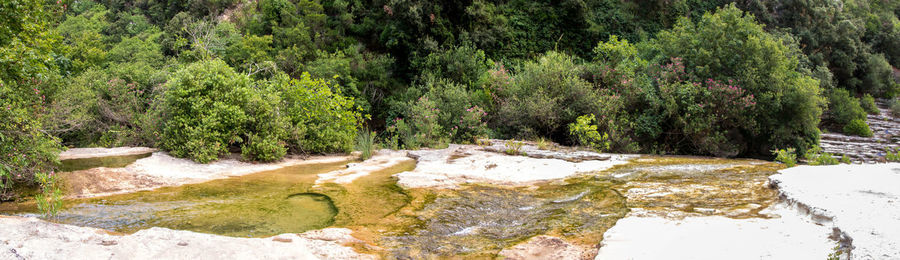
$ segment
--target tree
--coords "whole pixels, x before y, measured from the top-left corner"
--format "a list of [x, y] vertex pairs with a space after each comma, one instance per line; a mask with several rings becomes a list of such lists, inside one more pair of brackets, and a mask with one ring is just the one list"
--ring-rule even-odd
[[744, 153], [765, 154], [777, 147], [797, 147], [801, 151], [818, 143], [818, 126], [824, 103], [818, 81], [809, 76], [799, 72], [798, 56], [802, 55], [796, 48], [792, 48], [781, 39], [765, 31], [752, 15], [746, 14], [732, 4], [718, 10], [714, 13], [707, 13], [696, 23], [682, 18], [675, 27], [659, 33], [656, 45], [665, 57], [683, 57], [687, 69], [700, 79], [722, 80], [733, 79], [756, 98], [757, 105], [747, 111], [754, 122], [742, 127], [738, 138], [748, 141], [748, 149]]

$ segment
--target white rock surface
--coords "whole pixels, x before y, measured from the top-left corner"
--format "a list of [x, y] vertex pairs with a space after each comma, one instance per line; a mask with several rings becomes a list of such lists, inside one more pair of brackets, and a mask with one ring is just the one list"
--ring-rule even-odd
[[785, 199], [808, 209], [810, 213], [824, 219], [830, 219], [833, 226], [839, 229], [852, 239], [851, 259], [900, 259], [900, 163], [886, 164], [817, 166], [800, 166], [782, 170], [777, 174], [769, 177], [778, 187]]
[[572, 244], [560, 238], [550, 236], [541, 235], [530, 238], [532, 239], [509, 248], [504, 249], [498, 253], [505, 259], [513, 260], [536, 259], [552, 259], [556, 260], [567, 259], [590, 259], [591, 252], [587, 252], [586, 249]]
[[352, 182], [358, 178], [368, 175], [375, 172], [397, 166], [403, 163], [412, 161], [414, 160], [406, 156], [406, 152], [402, 151], [382, 150], [377, 152], [374, 156], [362, 162], [350, 164], [346, 169], [332, 171], [327, 173], [319, 174], [315, 184], [320, 184], [330, 182], [341, 184], [347, 184]]
[[576, 163], [558, 159], [538, 159], [522, 156], [514, 156], [493, 152], [482, 151], [479, 146], [469, 145], [451, 145], [445, 149], [409, 151], [410, 156], [417, 159], [417, 165], [415, 170], [397, 174], [399, 185], [405, 188], [453, 188], [460, 184], [469, 183], [485, 183], [502, 185], [517, 186], [527, 185], [535, 182], [567, 178], [580, 173], [586, 173], [602, 171], [617, 165], [626, 163], [633, 156], [621, 155], [613, 155], [607, 160], [589, 160]]
[[145, 154], [154, 152], [158, 149], [143, 147], [117, 147], [115, 148], [71, 148], [60, 153], [59, 158], [60, 160], [79, 159], [92, 158], [116, 156], [121, 156]]
[[695, 216], [678, 219], [650, 216], [637, 213], [630, 213], [604, 234], [602, 245], [595, 259], [698, 259], [825, 259], [837, 243], [829, 239], [831, 228], [817, 225], [809, 217], [799, 214], [796, 210], [777, 205], [767, 209], [767, 213], [781, 216], [769, 219], [756, 218], [742, 219], [735, 219], [719, 216]]
[[299, 234], [284, 234], [268, 238], [238, 238], [159, 228], [142, 230], [130, 235], [112, 235], [105, 230], [52, 223], [33, 218], [0, 217], [0, 259], [173, 259], [210, 260], [231, 259], [375, 259], [374, 256], [360, 254], [341, 244], [356, 240], [349, 236], [350, 230], [339, 228], [331, 228]]

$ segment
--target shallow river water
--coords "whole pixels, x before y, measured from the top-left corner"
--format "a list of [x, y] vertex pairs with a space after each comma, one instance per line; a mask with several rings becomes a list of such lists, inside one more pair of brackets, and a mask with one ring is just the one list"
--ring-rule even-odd
[[[499, 251], [538, 235], [557, 236], [584, 248], [596, 248], [606, 231], [633, 208], [645, 209], [648, 214], [677, 215], [681, 214], [720, 215], [736, 218], [765, 217], [757, 212], [777, 199], [777, 193], [765, 186], [766, 177], [781, 168], [777, 164], [752, 160], [733, 160], [686, 157], [649, 157], [636, 158], [630, 163], [605, 171], [523, 187], [509, 187], [489, 185], [466, 185], [458, 189], [401, 189], [392, 175], [415, 168], [415, 162], [406, 163], [364, 176], [348, 184], [327, 183], [316, 186], [317, 174], [345, 168], [348, 162], [305, 165], [194, 184], [96, 198], [68, 200], [58, 217], [49, 220], [62, 223], [101, 228], [117, 232], [128, 233], [151, 227], [161, 227], [240, 237], [263, 237], [286, 233], [296, 233], [333, 226], [351, 228], [355, 236], [378, 247], [357, 248], [357, 250], [393, 258], [423, 258], [441, 256], [494, 257]], [[0, 212], [4, 214], [35, 215], [34, 207], [24, 203]], [[80, 165], [124, 166], [85, 161]]]

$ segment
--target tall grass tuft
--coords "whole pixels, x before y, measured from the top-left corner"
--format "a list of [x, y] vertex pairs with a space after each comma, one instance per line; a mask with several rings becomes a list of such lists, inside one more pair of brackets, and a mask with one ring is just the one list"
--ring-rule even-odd
[[376, 144], [375, 141], [376, 133], [371, 131], [366, 130], [360, 132], [356, 138], [355, 149], [361, 152], [360, 157], [363, 161], [364, 160], [371, 158], [374, 153]]

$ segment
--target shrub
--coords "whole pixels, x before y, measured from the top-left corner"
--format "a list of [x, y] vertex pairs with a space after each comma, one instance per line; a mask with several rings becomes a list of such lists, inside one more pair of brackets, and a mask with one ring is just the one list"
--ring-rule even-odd
[[876, 106], [874, 98], [871, 94], [865, 94], [860, 100], [860, 104], [864, 111], [865, 111], [869, 114], [871, 114], [876, 115], [880, 113], [880, 109]]
[[780, 149], [773, 151], [774, 155], [776, 156], [775, 161], [785, 164], [786, 167], [792, 167], [796, 166], [797, 160], [796, 149], [792, 148], [786, 149]]
[[828, 117], [836, 126], [841, 128], [849, 124], [854, 120], [866, 120], [866, 113], [860, 105], [860, 103], [858, 99], [851, 96], [847, 90], [841, 89], [833, 89], [828, 92], [827, 96], [829, 102]]
[[888, 106], [890, 110], [892, 115], [896, 117], [900, 117], [900, 99], [891, 99], [889, 102]]
[[846, 164], [850, 164], [852, 163], [850, 157], [845, 154], [841, 156], [841, 163]]
[[844, 126], [843, 131], [846, 134], [855, 135], [863, 137], [872, 137], [873, 133], [870, 129], [865, 120], [858, 119], [854, 119], [848, 124]]
[[175, 73], [165, 85], [164, 112], [163, 111], [164, 123], [161, 146], [176, 156], [189, 158], [202, 163], [206, 163], [218, 159], [219, 155], [227, 153], [229, 146], [243, 142], [246, 126], [251, 119], [244, 106], [253, 94], [249, 77], [237, 73], [223, 62], [218, 60], [196, 62]]
[[303, 73], [299, 79], [290, 79], [285, 75], [281, 75], [269, 82], [274, 90], [280, 94], [282, 102], [282, 110], [288, 119], [290, 127], [288, 131], [287, 145], [294, 152], [314, 153], [347, 152], [351, 151], [361, 122], [363, 117], [352, 99], [333, 92], [332, 88], [338, 88], [327, 81], [322, 79], [313, 79], [308, 73]]
[[[443, 79], [427, 78], [420, 84], [408, 91], [408, 95], [423, 98], [429, 103], [433, 103], [436, 110], [437, 122], [443, 132], [438, 136], [442, 138], [447, 137], [453, 142], [464, 143], [472, 143], [475, 137], [484, 136], [487, 132], [485, 118], [487, 114], [478, 101], [480, 98], [475, 91], [467, 91], [465, 86]], [[414, 107], [426, 101], [406, 102], [401, 108], [401, 113], [408, 116], [418, 112]]]
[[818, 146], [814, 146], [807, 150], [804, 156], [807, 161], [808, 165], [835, 165], [840, 163], [832, 154], [821, 151], [823, 150]]
[[439, 115], [441, 111], [437, 106], [436, 102], [423, 95], [416, 100], [407, 103], [406, 119], [395, 119], [394, 124], [388, 128], [388, 132], [392, 135], [397, 135], [400, 142], [404, 149], [416, 149], [422, 147], [442, 147], [448, 143], [448, 139], [442, 127], [439, 123]]
[[589, 147], [599, 152], [608, 151], [610, 147], [609, 136], [605, 133], [601, 135], [597, 129], [597, 125], [593, 123], [596, 121], [594, 114], [584, 115], [577, 118], [575, 122], [568, 125], [569, 133], [578, 144], [584, 146]]
[[746, 146], [739, 149], [741, 153], [759, 154], [766, 153], [775, 147], [795, 147], [802, 150], [816, 143], [819, 138], [818, 124], [823, 104], [820, 94], [819, 82], [811, 77], [800, 72], [799, 48], [768, 32], [750, 15], [746, 15], [732, 4], [718, 9], [715, 13], [706, 13], [695, 22], [687, 18], [681, 18], [672, 29], [660, 32], [654, 45], [665, 58], [682, 57], [688, 71], [698, 79], [712, 79], [717, 80], [732, 79], [748, 93], [756, 97], [756, 105], [743, 111], [751, 120], [741, 124], [735, 133], [743, 137], [725, 137], [733, 140], [740, 139]]
[[896, 162], [900, 162], [900, 149], [895, 149], [894, 148], [893, 153], [890, 149], [886, 151], [885, 160], [887, 161]]
[[556, 139], [566, 137], [566, 126], [574, 122], [578, 116], [593, 113], [598, 110], [598, 96], [589, 83], [579, 77], [581, 68], [571, 56], [555, 52], [548, 52], [536, 61], [525, 63], [512, 79], [510, 84], [501, 89], [494, 89], [495, 93], [499, 93], [497, 102], [499, 107], [492, 120], [495, 127], [499, 128], [500, 132], [508, 136], [527, 137], [546, 136]]

